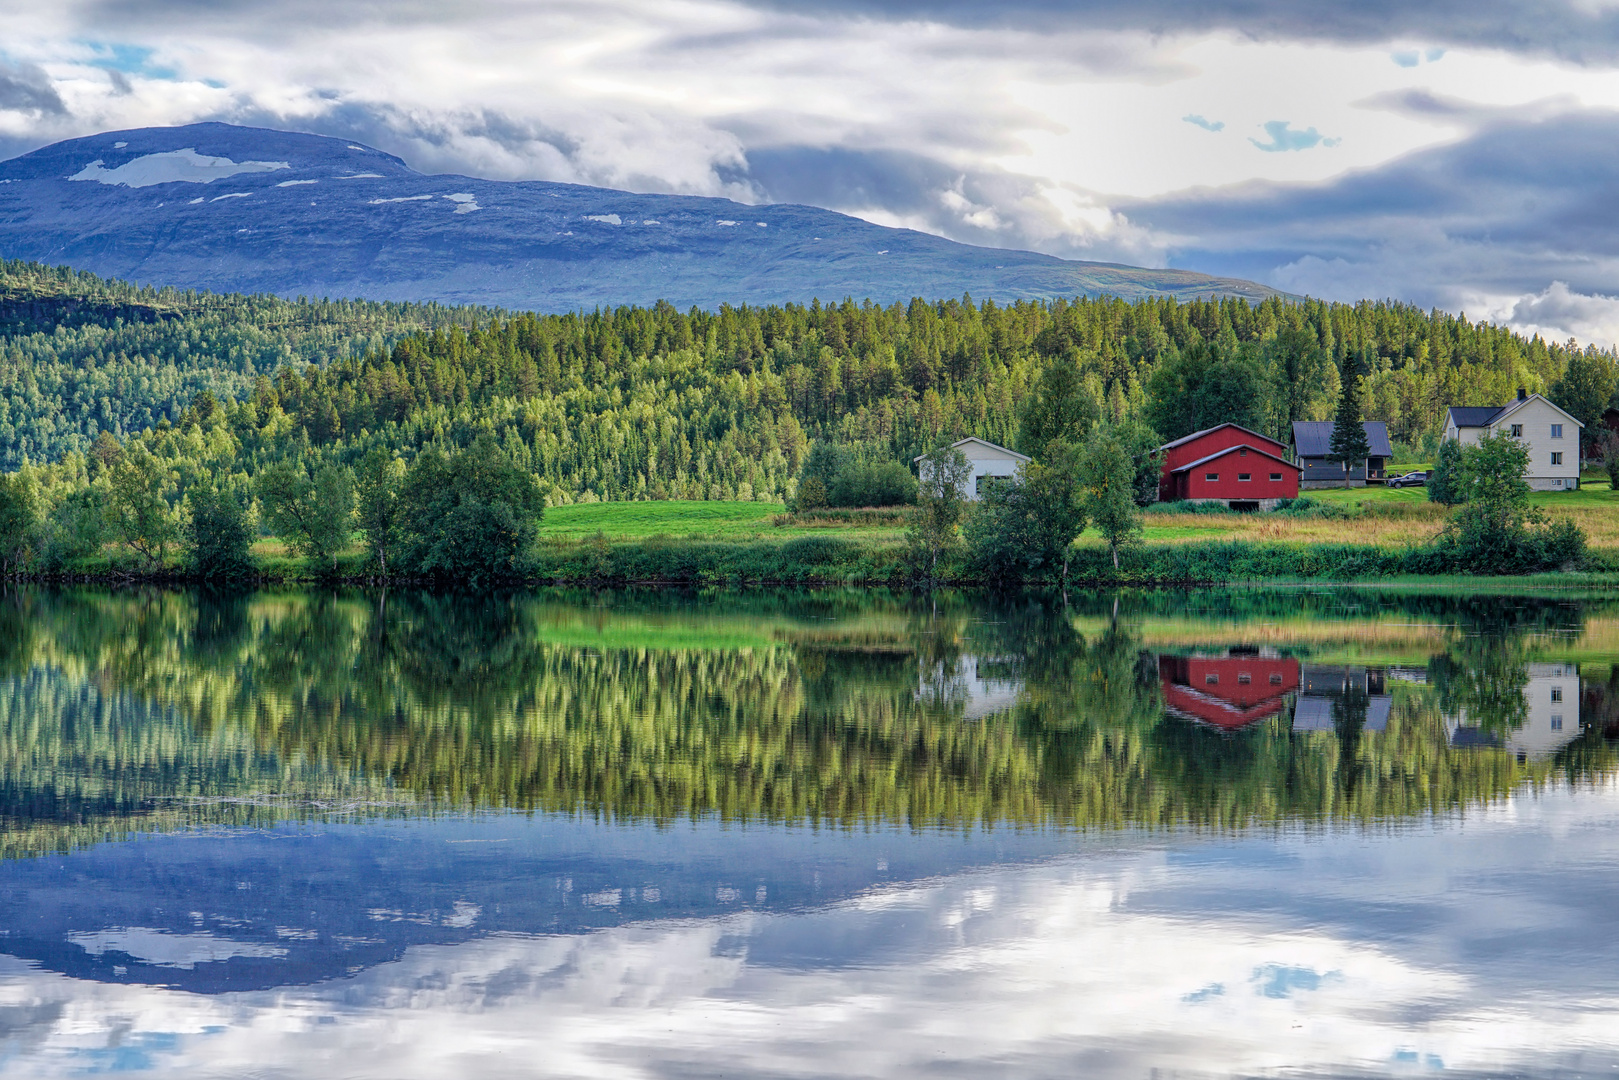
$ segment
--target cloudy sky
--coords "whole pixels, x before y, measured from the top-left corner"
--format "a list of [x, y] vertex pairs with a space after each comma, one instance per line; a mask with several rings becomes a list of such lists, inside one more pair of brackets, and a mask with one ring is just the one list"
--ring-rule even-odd
[[1612, 343], [1619, 333], [1619, 4], [1612, 0], [1444, 0], [1416, 5], [1385, 0], [1217, 0], [1191, 5], [1159, 0], [874, 0], [590, 0], [52, 0], [0, 0], [0, 157], [98, 130], [219, 119], [354, 137], [400, 155], [418, 169], [814, 204], [975, 243], [1031, 248], [1068, 257], [1229, 273], [1328, 298], [1394, 297], [1509, 321], [1522, 328]]

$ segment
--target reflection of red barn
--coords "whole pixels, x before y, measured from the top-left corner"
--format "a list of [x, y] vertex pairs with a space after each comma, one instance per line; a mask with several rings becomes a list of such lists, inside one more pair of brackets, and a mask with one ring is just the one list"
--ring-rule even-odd
[[1281, 443], [1235, 424], [1224, 424], [1189, 435], [1158, 448], [1161, 454], [1160, 501], [1222, 501], [1233, 509], [1272, 509], [1278, 500], [1298, 497], [1301, 468], [1288, 459], [1288, 449]]
[[1239, 728], [1281, 712], [1286, 706], [1286, 696], [1300, 686], [1300, 665], [1297, 659], [1233, 650], [1225, 656], [1159, 656], [1160, 677], [1166, 706], [1171, 714], [1229, 729]]

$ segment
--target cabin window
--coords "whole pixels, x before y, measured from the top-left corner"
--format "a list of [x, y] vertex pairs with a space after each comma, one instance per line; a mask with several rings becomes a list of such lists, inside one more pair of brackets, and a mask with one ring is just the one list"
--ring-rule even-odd
[[1555, 466], [1563, 464], [1563, 452], [1551, 452], [1551, 464]]
[[1207, 482], [1217, 482], [1219, 479], [1219, 473], [1205, 473], [1205, 478]]
[[1563, 424], [1551, 424], [1551, 438], [1556, 439], [1561, 439], [1563, 436]]
[[1283, 474], [1279, 473], [1270, 473], [1270, 481], [1274, 483], [1283, 481]]
[[1551, 701], [1555, 703], [1562, 702], [1563, 698], [1563, 692], [1561, 687], [1555, 687], [1551, 689]]
[[1252, 477], [1250, 473], [1239, 473], [1238, 478], [1239, 482], [1250, 482]]
[[1523, 424], [1514, 424], [1510, 426], [1510, 435], [1514, 438], [1522, 438], [1523, 432]]
[[1284, 679], [1280, 673], [1272, 673], [1269, 677], [1269, 683], [1272, 685], [1280, 685]]
[[1217, 673], [1210, 673], [1205, 675], [1205, 683], [1208, 685], [1217, 685], [1219, 682], [1219, 677]]
[[1560, 732], [1563, 728], [1563, 716], [1559, 714], [1555, 714], [1551, 717], [1550, 724], [1551, 730]]
[[1251, 684], [1252, 680], [1251, 674], [1247, 673], [1239, 673], [1238, 680], [1239, 685], [1246, 685]]

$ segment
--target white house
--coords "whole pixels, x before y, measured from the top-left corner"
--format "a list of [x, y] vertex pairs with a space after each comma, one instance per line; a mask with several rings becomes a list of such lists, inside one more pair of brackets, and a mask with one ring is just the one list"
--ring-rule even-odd
[[1444, 439], [1457, 439], [1462, 445], [1476, 445], [1485, 433], [1504, 432], [1522, 441], [1530, 452], [1525, 477], [1533, 490], [1572, 490], [1579, 486], [1579, 462], [1582, 424], [1565, 411], [1538, 394], [1529, 395], [1520, 389], [1518, 399], [1503, 407], [1449, 407]]
[[[952, 448], [961, 450], [971, 467], [971, 473], [962, 488], [962, 497], [974, 501], [981, 497], [986, 482], [992, 482], [996, 478], [1012, 479], [1019, 467], [1033, 460], [1027, 456], [975, 437], [969, 437], [952, 444]], [[921, 455], [914, 459], [922, 472], [926, 455]]]

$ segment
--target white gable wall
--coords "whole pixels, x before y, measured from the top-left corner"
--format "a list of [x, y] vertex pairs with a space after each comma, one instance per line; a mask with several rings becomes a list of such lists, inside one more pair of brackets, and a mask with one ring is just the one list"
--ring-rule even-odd
[[[1486, 432], [1510, 434], [1515, 424], [1521, 427], [1520, 438], [1530, 453], [1525, 478], [1533, 490], [1563, 490], [1577, 488], [1579, 472], [1580, 427], [1572, 418], [1545, 400], [1536, 395], [1494, 422], [1489, 428], [1469, 427], [1457, 428], [1448, 418], [1444, 435], [1445, 439], [1457, 439], [1463, 446], [1476, 445]], [[1553, 425], [1561, 425], [1561, 437], [1552, 437]], [[1553, 454], [1561, 454], [1561, 462], [1553, 464]]]
[[[1029, 459], [1010, 451], [972, 438], [956, 445], [972, 469], [961, 490], [964, 498], [973, 501], [980, 499], [986, 478], [1012, 478], [1016, 476], [1019, 468]], [[919, 475], [926, 480], [926, 464], [919, 459]]]

